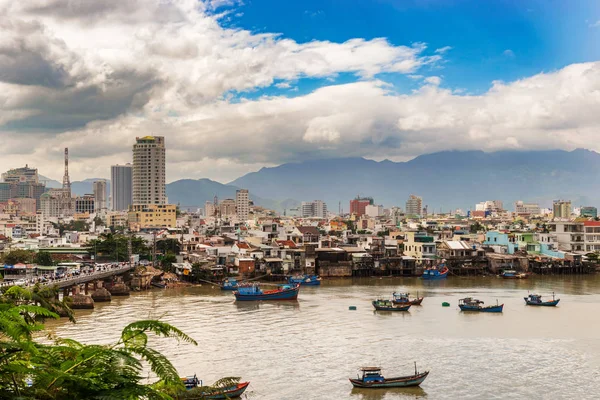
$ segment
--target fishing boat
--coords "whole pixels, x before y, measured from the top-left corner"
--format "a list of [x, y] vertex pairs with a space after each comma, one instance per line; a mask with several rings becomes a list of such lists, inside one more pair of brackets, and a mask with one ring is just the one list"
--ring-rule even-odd
[[409, 299], [410, 293], [400, 293], [394, 292], [392, 302], [395, 304], [399, 304], [404, 305], [408, 304], [413, 305], [421, 305], [422, 302], [424, 298], [422, 297], [419, 298], [417, 292], [417, 297], [413, 299]]
[[236, 300], [241, 301], [275, 300], [296, 300], [300, 289], [300, 285], [283, 285], [271, 290], [261, 290], [259, 283], [246, 283], [248, 284], [239, 283], [237, 289], [234, 293]]
[[167, 287], [167, 284], [165, 282], [159, 281], [161, 282], [151, 282], [150, 284], [151, 286], [163, 289]]
[[[223, 388], [208, 392], [202, 392], [201, 394], [203, 399], [225, 399], [238, 398], [244, 393], [248, 386], [249, 386], [250, 382], [240, 382], [235, 385]], [[187, 390], [191, 390], [195, 388], [203, 386], [202, 381], [198, 379], [196, 375], [181, 378], [182, 382]]]
[[444, 262], [442, 264], [428, 268], [423, 272], [422, 279], [427, 280], [438, 280], [447, 278], [449, 271]]
[[484, 302], [480, 300], [469, 297], [459, 300], [459, 306], [462, 312], [463, 311], [490, 312], [491, 313], [502, 313], [504, 304], [500, 304], [488, 306], [483, 306]]
[[542, 296], [537, 294], [530, 294], [526, 297], [524, 297], [524, 299], [527, 305], [538, 306], [555, 306], [559, 303], [560, 299], [555, 299], [555, 297], [554, 293], [552, 294], [553, 300], [551, 301], [542, 301]]
[[353, 386], [357, 388], [384, 388], [407, 387], [411, 387], [418, 386], [425, 380], [429, 373], [429, 371], [419, 373], [415, 364], [415, 374], [408, 376], [390, 378], [386, 378], [382, 375], [380, 367], [363, 367], [358, 371], [362, 372], [362, 378], [359, 374], [358, 379], [349, 379]]
[[319, 276], [315, 275], [295, 275], [297, 276], [292, 276], [288, 277], [288, 283], [291, 284], [299, 284], [303, 286], [319, 286], [321, 283], [321, 279]]
[[372, 303], [376, 311], [407, 311], [411, 308], [411, 304], [402, 305], [394, 304], [394, 302], [389, 300], [383, 300], [380, 299], [372, 301]]
[[238, 286], [238, 281], [234, 278], [228, 278], [223, 281], [222, 282], [220, 286], [221, 290], [237, 290]]
[[507, 279], [526, 279], [528, 278], [528, 274], [524, 273], [520, 273], [514, 270], [505, 270], [500, 274], [502, 278]]

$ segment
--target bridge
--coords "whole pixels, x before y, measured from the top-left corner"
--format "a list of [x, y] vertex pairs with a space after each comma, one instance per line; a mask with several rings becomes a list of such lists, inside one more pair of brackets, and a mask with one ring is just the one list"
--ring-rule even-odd
[[[28, 287], [34, 286], [36, 283], [45, 286], [55, 286], [60, 289], [74, 286], [105, 279], [114, 276], [123, 274], [135, 268], [135, 266], [127, 264], [125, 265], [121, 265], [106, 267], [107, 268], [87, 273], [82, 273], [78, 275], [74, 275], [58, 279], [42, 281], [38, 279], [28, 280], [27, 282], [18, 284], [19, 286]], [[0, 288], [14, 286], [16, 281], [8, 281], [6, 282], [0, 282]]]

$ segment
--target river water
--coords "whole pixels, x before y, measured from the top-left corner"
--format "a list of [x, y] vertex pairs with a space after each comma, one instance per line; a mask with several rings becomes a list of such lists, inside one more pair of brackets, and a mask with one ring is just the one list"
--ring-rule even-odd
[[[235, 303], [233, 294], [208, 285], [133, 293], [130, 298], [114, 298], [109, 304], [97, 304], [95, 310], [76, 312], [77, 325], [64, 321], [47, 323], [48, 330], [61, 337], [69, 337], [87, 343], [107, 343], [115, 341], [126, 324], [138, 319], [159, 318], [173, 324], [197, 340], [199, 345], [180, 344], [169, 339], [152, 340], [152, 344], [170, 358], [182, 375], [196, 374], [209, 384], [224, 376], [239, 376], [251, 382], [248, 399], [420, 399], [600, 399], [600, 276], [533, 278], [526, 280], [504, 280], [496, 277], [454, 278], [439, 282], [425, 282], [416, 278], [370, 278], [326, 281], [319, 287], [302, 287], [298, 302]], [[417, 362], [420, 370], [431, 370], [430, 375], [419, 389], [353, 390], [347, 378], [356, 376], [358, 367], [369, 365], [382, 366], [387, 377], [414, 373], [413, 361]], [[395, 289], [425, 296], [422, 307], [414, 306], [406, 313], [375, 313], [369, 301], [379, 296], [389, 297]], [[503, 314], [461, 313], [457, 306], [458, 299], [471, 295], [494, 305], [497, 300], [505, 305]], [[525, 306], [523, 299], [529, 289], [551, 297], [553, 290], [562, 300], [557, 308]], [[357, 311], [350, 311], [348, 306], [357, 306]], [[441, 307], [446, 300], [452, 307]]]

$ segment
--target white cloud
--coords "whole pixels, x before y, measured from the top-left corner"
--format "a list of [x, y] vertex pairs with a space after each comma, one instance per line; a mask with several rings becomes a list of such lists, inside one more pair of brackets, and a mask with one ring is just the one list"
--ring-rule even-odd
[[438, 86], [441, 84], [442, 79], [438, 76], [431, 76], [424, 79], [425, 82], [431, 85]]
[[452, 47], [450, 46], [444, 46], [444, 47], [436, 49], [435, 52], [436, 53], [440, 54], [444, 54], [448, 52], [448, 51], [452, 49]]
[[[428, 65], [439, 62], [448, 49], [442, 48], [429, 55], [425, 45], [396, 46], [383, 39], [352, 39], [342, 43], [319, 41], [299, 43], [275, 34], [256, 34], [243, 30], [222, 28], [218, 16], [206, 14], [208, 7], [193, 0], [155, 1], [148, 0], [85, 2], [78, 8], [59, 0], [33, 0], [26, 2], [0, 1], [0, 14], [11, 16], [0, 21], [0, 59], [5, 73], [0, 75], [0, 132], [4, 150], [0, 170], [29, 163], [37, 166], [44, 175], [61, 177], [62, 147], [70, 147], [72, 178], [108, 177], [110, 164], [131, 161], [131, 146], [137, 136], [153, 134], [166, 136], [169, 179], [208, 177], [227, 181], [258, 167], [313, 158], [351, 156], [402, 160], [427, 152], [451, 149], [538, 149], [595, 147], [600, 126], [600, 63], [577, 64], [510, 83], [495, 82], [488, 92], [475, 96], [440, 87], [441, 77], [424, 75]], [[357, 74], [356, 82], [340, 85], [331, 84], [295, 97], [274, 96], [243, 100], [231, 100], [231, 92], [252, 91], [274, 85], [282, 89], [304, 77], [332, 79], [343, 73]], [[406, 74], [424, 85], [411, 94], [398, 94], [397, 89], [376, 78], [381, 72]]]
[[596, 21], [596, 22], [589, 25], [589, 27], [594, 28], [600, 27], [600, 20]]
[[280, 82], [274, 85], [280, 89], [287, 89], [291, 88], [291, 84], [288, 82]]
[[513, 58], [515, 57], [515, 53], [510, 49], [506, 49], [505, 51], [504, 49], [503, 55], [508, 58]]

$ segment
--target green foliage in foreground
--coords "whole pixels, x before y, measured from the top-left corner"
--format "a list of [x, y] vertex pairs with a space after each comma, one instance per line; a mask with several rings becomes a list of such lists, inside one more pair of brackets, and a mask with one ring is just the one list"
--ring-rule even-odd
[[[43, 344], [35, 340], [35, 334], [44, 329], [43, 321], [47, 318], [59, 318], [58, 312], [70, 314], [63, 303], [55, 300], [56, 291], [37, 288], [29, 290], [18, 287], [12, 287], [0, 296], [0, 399], [36, 399], [41, 400], [72, 399], [153, 399], [202, 398], [202, 393], [213, 391], [214, 387], [198, 391], [186, 392], [175, 368], [165, 356], [148, 345], [149, 335], [172, 338], [196, 345], [194, 340], [172, 325], [157, 320], [144, 320], [131, 323], [124, 328], [119, 339], [111, 345], [86, 345], [70, 339], [54, 339], [53, 344]], [[158, 378], [158, 382], [150, 385], [142, 384], [143, 361]], [[195, 392], [196, 397], [187, 397], [189, 392]]]

